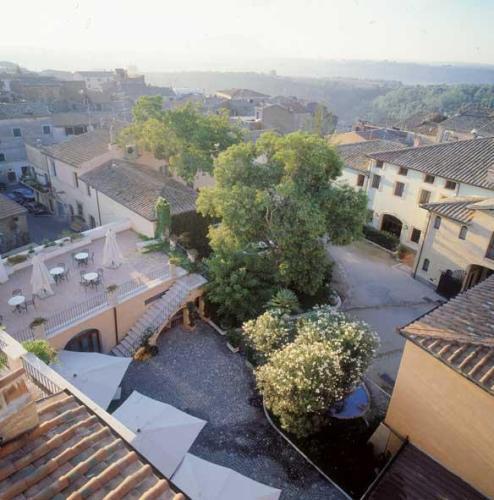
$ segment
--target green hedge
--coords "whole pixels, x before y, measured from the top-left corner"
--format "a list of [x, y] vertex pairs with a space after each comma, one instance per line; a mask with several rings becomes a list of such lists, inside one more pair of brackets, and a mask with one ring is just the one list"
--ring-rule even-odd
[[364, 226], [363, 231], [365, 238], [387, 249], [392, 251], [396, 251], [399, 245], [400, 241], [395, 235], [385, 231], [378, 230], [371, 226]]

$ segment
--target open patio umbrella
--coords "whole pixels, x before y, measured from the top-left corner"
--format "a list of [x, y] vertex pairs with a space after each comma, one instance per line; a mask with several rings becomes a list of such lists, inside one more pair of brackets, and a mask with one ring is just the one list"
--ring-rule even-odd
[[112, 415], [122, 423], [136, 435], [131, 444], [159, 470], [169, 478], [175, 471], [190, 447], [204, 426], [207, 422], [183, 412], [172, 406], [153, 399], [134, 391], [130, 396]]
[[101, 407], [106, 410], [114, 397], [116, 392], [131, 361], [131, 358], [118, 357], [97, 353], [79, 352], [67, 351], [63, 350], [58, 353], [58, 361], [51, 367], [87, 396]]
[[8, 281], [8, 274], [4, 264], [3, 265], [3, 260], [0, 256], [0, 283], [4, 283]]
[[182, 490], [193, 500], [278, 500], [281, 491], [248, 478], [230, 469], [207, 461], [188, 453], [171, 479], [175, 485]]
[[53, 291], [50, 285], [54, 284], [54, 279], [50, 274], [47, 268], [39, 256], [35, 255], [32, 259], [32, 274], [31, 279], [32, 293], [42, 297], [48, 295], [53, 295]]
[[124, 261], [122, 254], [118, 245], [115, 232], [110, 228], [109, 228], [106, 234], [103, 255], [103, 265], [106, 267], [115, 268], [121, 265]]

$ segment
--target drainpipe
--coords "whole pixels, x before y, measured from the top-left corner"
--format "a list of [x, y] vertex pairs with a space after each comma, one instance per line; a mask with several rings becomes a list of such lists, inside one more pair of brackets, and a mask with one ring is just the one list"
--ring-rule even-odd
[[99, 225], [100, 227], [102, 225], [101, 214], [99, 200], [98, 191], [99, 190], [95, 189], [96, 195], [97, 207], [98, 211]]
[[428, 220], [427, 223], [424, 237], [421, 245], [419, 251], [416, 261], [416, 263], [412, 276], [415, 280], [417, 271], [419, 265], [422, 254], [424, 243], [429, 231], [430, 221], [431, 223], [432, 212], [429, 212]]

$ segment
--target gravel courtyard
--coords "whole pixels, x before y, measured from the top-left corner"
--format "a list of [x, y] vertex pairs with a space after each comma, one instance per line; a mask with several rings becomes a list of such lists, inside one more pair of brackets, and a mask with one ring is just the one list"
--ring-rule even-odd
[[122, 383], [122, 402], [135, 390], [156, 399], [170, 404], [208, 422], [189, 452], [210, 461], [231, 468], [253, 479], [282, 490], [281, 499], [302, 499], [325, 500], [346, 498], [341, 492], [329, 483], [311, 466], [304, 461], [269, 425], [255, 397], [253, 376], [240, 355], [231, 353], [226, 346], [226, 339], [201, 322], [194, 332], [187, 332], [177, 327], [163, 334], [159, 341], [159, 355], [146, 362], [132, 362]]

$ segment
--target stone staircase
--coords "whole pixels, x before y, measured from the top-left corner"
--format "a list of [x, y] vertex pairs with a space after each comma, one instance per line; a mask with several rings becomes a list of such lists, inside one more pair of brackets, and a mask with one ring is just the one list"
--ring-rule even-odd
[[202, 286], [207, 280], [203, 277], [197, 274], [190, 274], [180, 278], [166, 291], [165, 295], [153, 303], [131, 328], [121, 342], [112, 349], [111, 353], [116, 356], [125, 357], [130, 357], [141, 344], [142, 340], [147, 329], [150, 328], [154, 331], [162, 329], [183, 306], [189, 295], [193, 290]]

